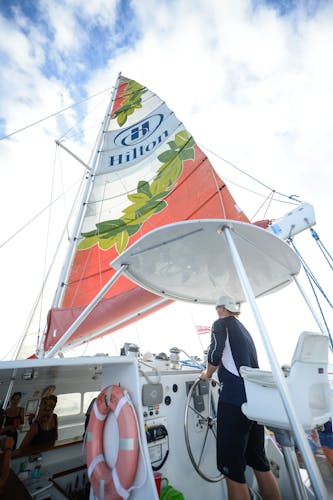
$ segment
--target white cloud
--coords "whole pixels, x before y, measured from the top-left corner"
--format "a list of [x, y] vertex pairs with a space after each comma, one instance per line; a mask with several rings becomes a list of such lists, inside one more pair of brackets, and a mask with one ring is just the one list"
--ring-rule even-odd
[[92, 2], [83, 2], [80, 0], [63, 0], [56, 2], [49, 0], [41, 0], [40, 3], [42, 17], [47, 23], [52, 34], [55, 51], [68, 55], [73, 51], [77, 52], [88, 42], [90, 29], [97, 26], [112, 28], [115, 20], [115, 16], [116, 0], [99, 0]]

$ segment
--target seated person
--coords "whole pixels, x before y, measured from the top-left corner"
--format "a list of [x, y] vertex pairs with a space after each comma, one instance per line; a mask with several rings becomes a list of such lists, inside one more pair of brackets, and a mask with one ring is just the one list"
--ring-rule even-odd
[[20, 446], [20, 449], [31, 447], [36, 447], [53, 446], [58, 437], [58, 422], [57, 415], [53, 411], [57, 402], [57, 397], [54, 395], [50, 395], [42, 398], [39, 410], [36, 418], [23, 440]]
[[19, 403], [21, 399], [21, 392], [15, 392], [11, 397], [8, 408], [3, 412], [2, 419], [2, 427], [0, 433], [2, 435], [8, 436], [13, 438], [13, 449], [15, 449], [17, 442], [18, 434], [17, 430], [23, 427], [25, 413], [24, 408], [19, 406]]

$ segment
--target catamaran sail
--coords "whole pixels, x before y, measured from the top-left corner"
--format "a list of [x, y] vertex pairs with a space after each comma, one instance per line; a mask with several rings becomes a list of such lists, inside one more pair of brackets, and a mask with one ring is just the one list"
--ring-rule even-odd
[[[96, 155], [96, 167], [90, 171], [89, 180], [91, 184], [90, 194], [83, 203], [82, 219], [74, 236], [76, 247], [61, 281], [56, 302], [48, 314], [48, 324], [42, 350], [46, 351], [58, 341], [74, 321], [108, 281], [114, 272], [109, 263], [143, 235], [155, 228], [174, 222], [191, 219], [220, 218], [248, 222], [247, 218], [235, 202], [223, 180], [218, 176], [207, 157], [198, 146], [183, 124], [158, 96], [136, 81], [119, 76], [102, 135], [101, 146]], [[111, 332], [128, 324], [170, 303], [139, 287], [122, 276], [102, 299], [86, 319], [71, 336], [69, 343], [74, 345]]]

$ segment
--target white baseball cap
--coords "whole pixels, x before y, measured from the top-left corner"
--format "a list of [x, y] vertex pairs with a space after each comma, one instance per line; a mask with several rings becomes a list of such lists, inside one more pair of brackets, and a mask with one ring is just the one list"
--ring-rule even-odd
[[237, 302], [232, 298], [228, 296], [220, 296], [216, 302], [215, 307], [222, 306], [230, 312], [236, 313], [241, 311], [241, 303]]

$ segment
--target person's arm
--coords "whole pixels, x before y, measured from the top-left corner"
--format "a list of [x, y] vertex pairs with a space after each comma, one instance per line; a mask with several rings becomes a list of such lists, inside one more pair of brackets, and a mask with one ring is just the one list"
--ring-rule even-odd
[[18, 429], [22, 429], [24, 425], [25, 413], [25, 409], [22, 407], [20, 407], [20, 423], [17, 427]]
[[211, 378], [214, 373], [217, 369], [221, 362], [223, 352], [227, 335], [227, 334], [223, 321], [218, 320], [213, 323], [211, 334], [211, 341], [207, 358], [207, 362], [206, 369], [201, 373], [200, 378], [204, 380]]
[[32, 440], [38, 433], [38, 426], [36, 422], [35, 422], [31, 425], [30, 429], [25, 436], [19, 448], [20, 450], [29, 446]]
[[213, 365], [208, 362], [207, 363], [206, 369], [202, 372], [201, 371], [200, 378], [201, 380], [205, 380], [210, 379], [216, 370], [217, 370], [218, 366]]

